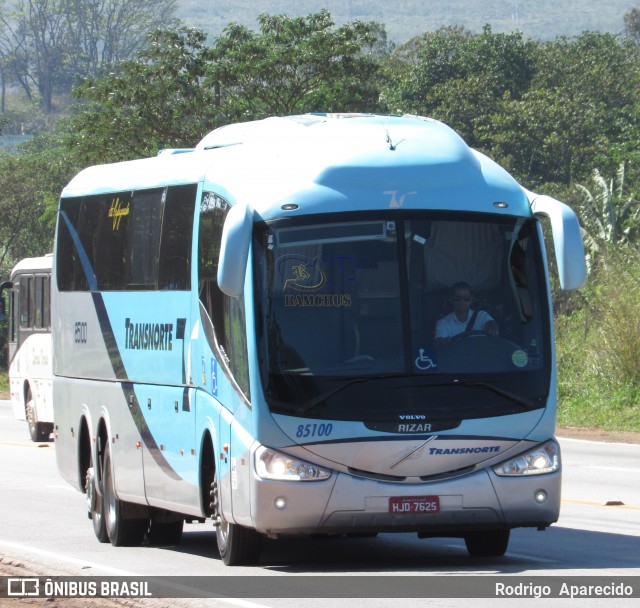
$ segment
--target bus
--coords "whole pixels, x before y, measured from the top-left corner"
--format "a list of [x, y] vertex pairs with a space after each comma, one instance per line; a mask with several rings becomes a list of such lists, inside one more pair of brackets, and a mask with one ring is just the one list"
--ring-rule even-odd
[[49, 441], [53, 428], [52, 365], [51, 323], [50, 318], [52, 253], [41, 257], [26, 258], [17, 263], [11, 272], [10, 279], [0, 284], [0, 298], [8, 297], [8, 362], [11, 404], [15, 418], [27, 421], [31, 439], [35, 442]]
[[[462, 537], [471, 556], [500, 556], [506, 552], [512, 528], [546, 528], [558, 520], [562, 458], [555, 438], [556, 378], [550, 285], [542, 220], [549, 223], [561, 288], [578, 289], [587, 277], [579, 222], [568, 205], [527, 190], [489, 158], [472, 149], [450, 127], [426, 117], [365, 114], [308, 114], [233, 124], [214, 130], [191, 150], [165, 150], [156, 157], [86, 168], [61, 193], [55, 243], [53, 295], [54, 411], [57, 466], [62, 477], [84, 493], [96, 537], [115, 546], [179, 542], [185, 521], [213, 524], [219, 556], [225, 565], [257, 564], [264, 539], [296, 535], [371, 535], [409, 531], [422, 537]], [[473, 308], [487, 312], [500, 328], [496, 336], [474, 328], [439, 349], [434, 341], [437, 321], [451, 310], [450, 287], [463, 281], [473, 290]]]

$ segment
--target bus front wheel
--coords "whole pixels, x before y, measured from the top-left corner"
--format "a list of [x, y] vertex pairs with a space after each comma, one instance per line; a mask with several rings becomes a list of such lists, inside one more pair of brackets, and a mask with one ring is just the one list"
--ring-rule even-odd
[[211, 493], [213, 500], [213, 517], [219, 554], [224, 564], [228, 566], [257, 564], [262, 548], [263, 535], [252, 529], [228, 522], [221, 513], [218, 485], [214, 480]]
[[115, 492], [111, 461], [110, 450], [107, 442], [104, 452], [103, 461], [103, 473], [102, 477], [103, 483], [103, 515], [105, 519], [106, 530], [111, 544], [115, 546], [135, 546], [141, 544], [147, 531], [149, 519], [135, 518], [125, 519], [124, 512], [125, 506], [117, 497]]

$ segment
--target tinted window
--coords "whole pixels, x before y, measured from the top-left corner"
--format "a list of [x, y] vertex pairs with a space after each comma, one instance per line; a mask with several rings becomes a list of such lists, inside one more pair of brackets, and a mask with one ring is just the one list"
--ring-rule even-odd
[[160, 263], [158, 271], [158, 289], [167, 289], [188, 290], [191, 286], [191, 255], [194, 209], [197, 186], [193, 184], [191, 185], [170, 187], [167, 190], [160, 246]]
[[232, 298], [224, 294], [219, 288], [217, 282], [217, 272], [222, 232], [229, 205], [224, 199], [213, 193], [205, 192], [202, 198], [200, 210], [200, 223], [198, 248], [199, 256], [199, 290], [201, 303], [208, 316], [203, 322], [211, 324], [212, 332], [206, 332], [212, 349], [245, 396], [250, 397], [246, 326], [243, 297]]
[[197, 184], [106, 194], [79, 198], [62, 199], [58, 226], [57, 247], [58, 286], [61, 291], [111, 290], [190, 289], [192, 228]]

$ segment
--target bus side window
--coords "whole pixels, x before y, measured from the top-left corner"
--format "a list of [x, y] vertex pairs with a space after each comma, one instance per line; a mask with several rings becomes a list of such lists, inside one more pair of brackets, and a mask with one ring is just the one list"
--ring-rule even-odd
[[49, 325], [48, 313], [49, 305], [48, 300], [49, 296], [47, 286], [48, 288], [48, 278], [43, 276], [35, 276], [35, 290], [34, 313], [34, 326], [38, 329], [46, 329]]
[[33, 276], [23, 276], [20, 280], [20, 293], [19, 297], [20, 315], [19, 327], [27, 328], [31, 327], [33, 321], [32, 317], [33, 317]]
[[[201, 203], [198, 251], [198, 263], [199, 295], [201, 304], [208, 316], [213, 328], [213, 341], [210, 345], [217, 358], [221, 359], [246, 397], [249, 398], [249, 381], [247, 343], [244, 303], [243, 297], [233, 298], [228, 296], [219, 289], [217, 282], [217, 273], [223, 225], [229, 208], [228, 202], [216, 194], [204, 192]], [[206, 332], [208, 337], [211, 343], [211, 332]]]
[[191, 286], [191, 257], [192, 241], [190, 237], [192, 233], [194, 208], [197, 189], [196, 184], [167, 187], [166, 198], [163, 215], [158, 274], [158, 290], [189, 290]]

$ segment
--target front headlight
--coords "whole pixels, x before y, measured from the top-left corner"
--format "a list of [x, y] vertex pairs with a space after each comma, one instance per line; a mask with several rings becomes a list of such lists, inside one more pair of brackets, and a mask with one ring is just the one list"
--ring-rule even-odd
[[300, 459], [289, 456], [268, 448], [261, 446], [255, 453], [256, 472], [261, 478], [270, 480], [291, 481], [318, 481], [327, 479], [331, 476], [331, 472], [323, 468]]
[[539, 446], [514, 458], [493, 467], [494, 472], [501, 476], [525, 476], [546, 474], [556, 472], [560, 470], [560, 448], [556, 441], [551, 440]]

